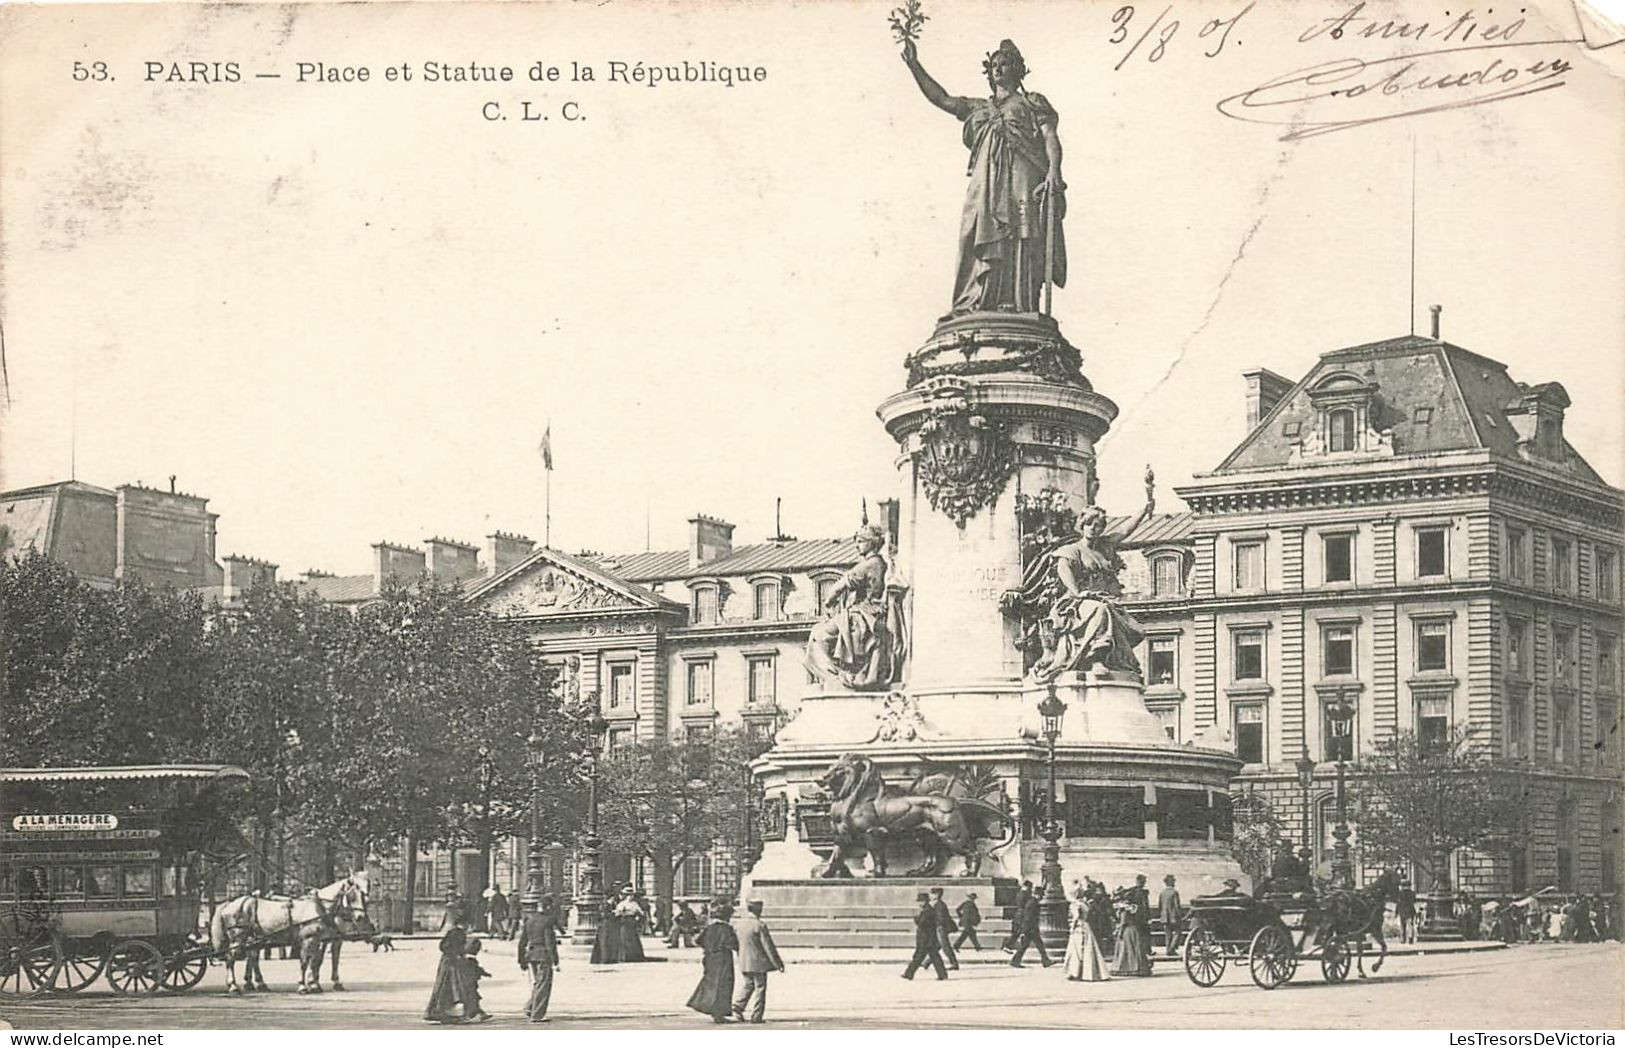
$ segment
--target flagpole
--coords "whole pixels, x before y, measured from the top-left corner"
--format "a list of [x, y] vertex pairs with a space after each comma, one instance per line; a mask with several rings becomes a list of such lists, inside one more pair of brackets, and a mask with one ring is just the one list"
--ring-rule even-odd
[[544, 548], [551, 548], [551, 467], [544, 470], [545, 476], [544, 499], [545, 514], [544, 529]]

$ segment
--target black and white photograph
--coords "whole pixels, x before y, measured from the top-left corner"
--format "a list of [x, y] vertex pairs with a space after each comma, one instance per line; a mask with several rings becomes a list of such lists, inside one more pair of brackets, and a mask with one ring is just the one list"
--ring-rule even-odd
[[0, 4], [0, 1037], [121, 1032], [201, 1045], [207, 1031], [302, 1032], [325, 1046], [360, 1031], [943, 1031], [1114, 1031], [1128, 1043], [1401, 1030], [1408, 1045], [1515, 1030], [1605, 1046], [1625, 1027], [1622, 674], [1625, 574], [1625, 6], [1608, 0], [1154, 0], [699, 0], [327, 2]]

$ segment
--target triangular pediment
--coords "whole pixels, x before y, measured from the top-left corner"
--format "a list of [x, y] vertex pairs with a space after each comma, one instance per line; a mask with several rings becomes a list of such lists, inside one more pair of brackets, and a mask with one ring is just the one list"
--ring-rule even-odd
[[543, 548], [502, 574], [471, 588], [467, 599], [495, 615], [504, 618], [525, 618], [619, 612], [661, 611], [678, 606], [643, 587], [622, 580], [591, 563], [553, 550]]

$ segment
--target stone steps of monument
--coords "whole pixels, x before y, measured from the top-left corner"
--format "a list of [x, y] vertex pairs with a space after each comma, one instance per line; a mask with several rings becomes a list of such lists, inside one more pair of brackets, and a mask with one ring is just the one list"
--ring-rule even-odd
[[914, 944], [913, 929], [892, 931], [815, 929], [784, 929], [773, 927], [774, 942], [782, 948], [824, 948], [828, 949], [851, 948], [878, 949], [912, 949]]

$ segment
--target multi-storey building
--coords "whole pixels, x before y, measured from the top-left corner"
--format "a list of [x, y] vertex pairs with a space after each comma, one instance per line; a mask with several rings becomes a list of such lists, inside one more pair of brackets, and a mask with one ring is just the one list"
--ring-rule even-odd
[[[1614, 890], [1619, 883], [1620, 765], [1619, 757], [1622, 493], [1604, 482], [1562, 435], [1568, 396], [1556, 383], [1529, 386], [1511, 379], [1505, 365], [1435, 338], [1410, 336], [1329, 352], [1296, 384], [1262, 369], [1246, 372], [1249, 433], [1217, 468], [1176, 489], [1192, 512], [1153, 520], [1130, 538], [1133, 610], [1146, 626], [1147, 701], [1179, 739], [1201, 732], [1229, 737], [1246, 763], [1235, 789], [1265, 794], [1295, 833], [1306, 813], [1320, 863], [1328, 862], [1333, 841], [1332, 762], [1357, 761], [1376, 741], [1400, 731], [1440, 739], [1456, 724], [1471, 729], [1475, 741], [1526, 768], [1533, 819], [1525, 848], [1508, 855], [1457, 855], [1455, 872], [1462, 887], [1481, 893], [1555, 884], [1579, 890]], [[1301, 789], [1294, 765], [1305, 756], [1317, 762], [1312, 788]]]

